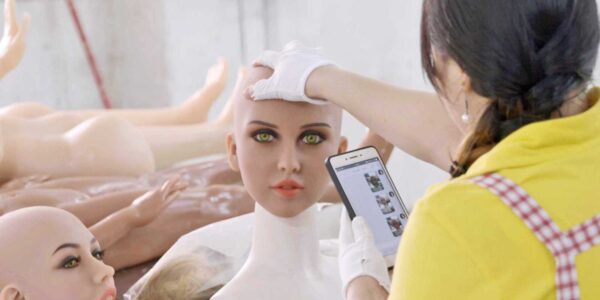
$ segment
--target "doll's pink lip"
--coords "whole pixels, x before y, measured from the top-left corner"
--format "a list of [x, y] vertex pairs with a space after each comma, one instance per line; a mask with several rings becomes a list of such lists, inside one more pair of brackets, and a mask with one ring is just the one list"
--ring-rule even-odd
[[272, 186], [271, 187], [271, 188], [276, 189], [283, 189], [287, 190], [300, 189], [304, 189], [304, 186], [294, 180], [290, 179], [285, 179], [287, 180], [282, 180], [282, 181]]
[[286, 179], [270, 187], [274, 190], [274, 191], [284, 198], [286, 198], [290, 199], [295, 197], [304, 187], [303, 185], [295, 181], [290, 179]]
[[[112, 286], [108, 288], [107, 289], [102, 295], [99, 299], [100, 300], [104, 300], [111, 299], [116, 300], [116, 288], [113, 286]], [[110, 298], [111, 297], [113, 298]]]

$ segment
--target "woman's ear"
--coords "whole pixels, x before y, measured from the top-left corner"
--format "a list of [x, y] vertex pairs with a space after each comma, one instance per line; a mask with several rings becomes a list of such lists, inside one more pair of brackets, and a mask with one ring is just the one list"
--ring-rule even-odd
[[339, 154], [343, 153], [347, 151], [348, 143], [348, 141], [346, 137], [342, 136], [340, 139], [340, 143], [338, 149], [338, 154]]
[[461, 69], [461, 84], [465, 92], [469, 93], [472, 92], [472, 85], [470, 77]]
[[18, 288], [11, 284], [4, 286], [0, 291], [0, 300], [23, 300], [25, 299], [23, 295], [19, 290]]
[[233, 171], [240, 172], [239, 167], [237, 153], [237, 146], [234, 138], [233, 133], [228, 133], [226, 138], [227, 148], [228, 164], [229, 162], [230, 167]]

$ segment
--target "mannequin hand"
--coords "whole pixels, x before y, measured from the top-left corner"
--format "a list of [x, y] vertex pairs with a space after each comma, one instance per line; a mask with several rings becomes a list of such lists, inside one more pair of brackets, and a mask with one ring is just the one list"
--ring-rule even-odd
[[22, 58], [25, 50], [25, 38], [26, 38], [31, 18], [29, 14], [25, 14], [20, 28], [16, 19], [15, 0], [6, 0], [4, 7], [5, 20], [4, 21], [4, 33], [2, 38], [0, 41], [0, 79], [18, 65]]
[[315, 104], [324, 104], [323, 100], [310, 99], [305, 93], [305, 87], [310, 73], [319, 67], [334, 64], [322, 57], [318, 49], [305, 47], [299, 41], [292, 41], [287, 44], [281, 52], [271, 51], [265, 51], [261, 56], [253, 65], [265, 66], [274, 69], [273, 75], [268, 79], [264, 79], [257, 82], [248, 91], [254, 100], [277, 99], [281, 99], [291, 101], [303, 101]]
[[133, 201], [129, 208], [132, 213], [132, 225], [136, 227], [144, 226], [154, 220], [158, 215], [165, 208], [184, 190], [188, 187], [188, 183], [182, 181], [178, 175], [166, 181], [161, 188], [150, 191]]
[[340, 245], [339, 260], [339, 265], [343, 288], [342, 292], [345, 298], [349, 286], [355, 278], [362, 276], [369, 276], [376, 280], [385, 290], [389, 292], [390, 286], [390, 279], [385, 261], [379, 250], [376, 248], [372, 234], [364, 218], [359, 216], [355, 217], [351, 222], [345, 208], [341, 213], [339, 241]]

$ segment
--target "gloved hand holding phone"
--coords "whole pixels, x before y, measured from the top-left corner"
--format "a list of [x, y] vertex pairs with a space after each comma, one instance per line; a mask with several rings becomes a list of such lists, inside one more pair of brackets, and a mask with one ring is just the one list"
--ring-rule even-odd
[[343, 295], [346, 295], [349, 284], [358, 277], [363, 276], [369, 276], [375, 279], [388, 293], [390, 289], [390, 279], [385, 261], [381, 253], [376, 247], [372, 233], [366, 221], [363, 217], [357, 216], [351, 221], [345, 208], [341, 212], [339, 240], [340, 248], [338, 260], [343, 289], [342, 290]]

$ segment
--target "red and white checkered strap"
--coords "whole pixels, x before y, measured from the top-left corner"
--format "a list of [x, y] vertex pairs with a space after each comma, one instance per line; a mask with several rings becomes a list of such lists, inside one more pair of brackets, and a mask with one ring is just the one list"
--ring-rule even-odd
[[540, 241], [544, 243], [555, 259], [557, 272], [556, 277], [557, 300], [580, 299], [580, 294], [575, 261], [576, 255], [600, 243], [600, 214], [579, 225], [574, 227], [566, 232], [561, 232], [557, 225], [543, 208], [523, 189], [511, 180], [496, 173], [492, 173], [472, 178], [472, 181], [500, 197], [503, 202], [510, 207], [517, 216], [522, 219]]

